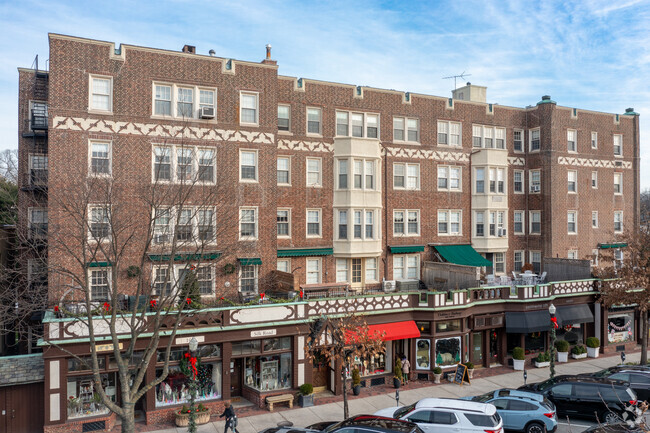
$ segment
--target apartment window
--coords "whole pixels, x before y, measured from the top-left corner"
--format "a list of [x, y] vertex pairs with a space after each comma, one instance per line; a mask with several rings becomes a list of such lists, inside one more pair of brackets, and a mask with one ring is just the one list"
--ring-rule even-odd
[[393, 222], [393, 231], [394, 235], [398, 235], [399, 234], [404, 235], [405, 233], [404, 220], [404, 211], [394, 211]]
[[344, 159], [340, 159], [342, 160], [338, 160], [338, 189], [348, 189], [348, 160]]
[[513, 187], [514, 193], [518, 193], [520, 194], [524, 192], [524, 171], [522, 170], [514, 170], [513, 173], [513, 179], [514, 183]]
[[321, 237], [321, 209], [307, 209], [307, 237]]
[[240, 92], [240, 122], [243, 124], [258, 124], [258, 94], [254, 93]]
[[461, 124], [457, 122], [438, 121], [438, 145], [461, 146]]
[[240, 265], [239, 278], [239, 289], [241, 293], [256, 293], [258, 290], [258, 265]]
[[541, 234], [541, 211], [531, 211], [530, 214], [530, 222], [529, 233], [532, 234]]
[[48, 180], [48, 155], [37, 155], [29, 154], [29, 185], [46, 185]]
[[29, 234], [30, 238], [35, 239], [39, 239], [47, 237], [48, 227], [48, 210], [43, 208], [31, 208], [29, 211]]
[[112, 112], [112, 78], [106, 77], [101, 77], [90, 75], [90, 91], [91, 95], [90, 102], [90, 110], [94, 110], [108, 112]]
[[201, 266], [196, 269], [196, 276], [198, 283], [200, 295], [205, 296], [209, 296], [214, 294], [213, 286], [212, 267], [210, 266]]
[[90, 270], [90, 285], [91, 301], [106, 301], [110, 299], [109, 293], [110, 291], [110, 273], [108, 269], [100, 269], [96, 270]]
[[577, 191], [577, 171], [572, 170], [568, 170], [568, 192], [571, 193], [576, 193]]
[[290, 185], [290, 157], [277, 157], [277, 185]]
[[374, 115], [366, 114], [366, 137], [371, 138], [378, 138], [379, 124], [379, 115]]
[[533, 266], [533, 272], [539, 274], [541, 271], [541, 251], [530, 251], [530, 262]]
[[485, 236], [484, 223], [484, 213], [482, 212], [476, 212], [475, 215], [475, 228], [476, 236], [479, 237], [483, 237]]
[[598, 187], [598, 172], [596, 171], [592, 171], [591, 176], [591, 184], [592, 188], [597, 189]]
[[90, 145], [91, 156], [90, 163], [90, 171], [92, 175], [111, 175], [111, 158], [110, 151], [111, 145], [107, 142], [91, 142]]
[[598, 266], [598, 259], [599, 253], [598, 249], [592, 249], [592, 257], [590, 261], [591, 262], [591, 266]]
[[598, 136], [597, 132], [591, 132], [591, 148], [593, 149], [597, 149], [598, 145]]
[[198, 240], [204, 242], [209, 242], [214, 241], [215, 237], [215, 224], [214, 215], [215, 217], [214, 209], [199, 209], [197, 212]]
[[159, 208], [155, 210], [154, 214], [153, 233], [153, 244], [159, 244], [168, 242], [171, 231], [170, 229], [171, 217], [171, 210], [168, 208]]
[[359, 189], [374, 189], [375, 169], [375, 162], [372, 160], [354, 160], [354, 177], [353, 175], [354, 183], [354, 188]]
[[290, 105], [278, 105], [278, 131], [290, 131]]
[[214, 105], [215, 97], [215, 90], [209, 90], [199, 89], [199, 110], [206, 108], [214, 108], [215, 104]]
[[[153, 83], [153, 115], [158, 116], [169, 116], [183, 118], [197, 118], [196, 108], [200, 109], [199, 114], [205, 109], [211, 108], [213, 110], [209, 113], [206, 112], [205, 118], [215, 118], [215, 99], [216, 89], [200, 89], [196, 87], [184, 86], [178, 86], [173, 84]], [[174, 105], [171, 101], [175, 101]]]
[[307, 158], [306, 162], [307, 168], [307, 174], [306, 178], [307, 180], [307, 186], [314, 187], [318, 187], [322, 186], [321, 169], [321, 164], [322, 160], [319, 158]]
[[193, 149], [189, 148], [177, 148], [176, 151], [177, 160], [176, 161], [176, 169], [177, 181], [181, 182], [188, 181], [192, 181], [193, 171]]
[[374, 189], [374, 168], [375, 166], [374, 161], [365, 161], [365, 189]]
[[189, 88], [177, 88], [177, 116], [185, 118], [193, 118], [193, 89]]
[[524, 151], [523, 142], [523, 130], [514, 130], [513, 135], [514, 140], [513, 143], [513, 150], [516, 152], [522, 152]]
[[396, 280], [419, 279], [420, 274], [419, 269], [419, 255], [395, 255], [393, 258], [393, 276]]
[[154, 102], [154, 115], [170, 116], [172, 115], [171, 108], [171, 101], [172, 87], [165, 85], [155, 85]]
[[277, 209], [277, 236], [287, 238], [291, 237], [290, 233], [290, 219], [291, 213], [290, 209]]
[[362, 237], [362, 211], [354, 211], [353, 216], [354, 221], [353, 222], [354, 238], [357, 239], [361, 239]]
[[472, 125], [473, 136], [472, 143], [474, 148], [490, 148], [505, 149], [505, 128], [494, 127], [478, 125]]
[[307, 262], [306, 283], [309, 284], [319, 284], [321, 281], [321, 259], [307, 259], [306, 262]]
[[363, 137], [363, 129], [364, 117], [362, 113], [351, 113], [351, 121], [352, 137]]
[[462, 219], [462, 211], [458, 210], [438, 210], [438, 235], [461, 235]]
[[622, 194], [622, 173], [614, 173], [614, 194]]
[[399, 189], [418, 190], [420, 187], [420, 168], [419, 164], [394, 163], [393, 167], [394, 181], [394, 188]]
[[307, 134], [314, 134], [318, 135], [322, 134], [321, 129], [321, 122], [322, 110], [319, 108], [307, 108]]
[[502, 252], [498, 252], [493, 254], [493, 260], [494, 272], [499, 273], [504, 273], [505, 271], [505, 262], [504, 253]]
[[496, 212], [490, 212], [488, 213], [489, 217], [489, 236], [496, 236], [497, 232], [496, 229]]
[[622, 135], [616, 133], [613, 137], [613, 143], [614, 155], [617, 156], [622, 156]]
[[513, 229], [515, 234], [524, 234], [524, 223], [525, 225], [524, 216], [524, 211], [514, 211], [513, 218], [514, 221], [514, 225]]
[[90, 207], [90, 215], [89, 227], [90, 231], [89, 236], [91, 240], [100, 241], [106, 239], [110, 236], [110, 222], [109, 209], [104, 206], [99, 207]]
[[438, 189], [440, 190], [461, 191], [461, 167], [438, 166]]
[[393, 120], [393, 140], [419, 143], [419, 120], [414, 118], [395, 117]]
[[577, 152], [577, 132], [574, 130], [567, 130], [567, 148], [568, 152]]
[[614, 214], [614, 232], [619, 233], [623, 232], [623, 212], [621, 211], [615, 211]]
[[448, 234], [449, 229], [448, 228], [448, 211], [443, 210], [439, 210], [438, 213], [438, 233], [439, 235], [444, 234]]
[[505, 138], [506, 132], [505, 128], [495, 128], [495, 145], [497, 149], [505, 149]]
[[336, 111], [336, 136], [349, 136], [349, 118], [350, 116], [348, 112], [344, 112]]
[[154, 295], [167, 297], [171, 295], [172, 291], [172, 285], [169, 267], [155, 267], [154, 270], [153, 285], [153, 289]]
[[277, 259], [276, 266], [277, 270], [282, 272], [289, 273], [291, 272], [290, 263], [290, 259]]
[[252, 182], [257, 181], [257, 166], [258, 162], [257, 153], [256, 151], [250, 151], [240, 150], [240, 181], [245, 181]]
[[524, 251], [522, 250], [516, 250], [518, 251], [514, 251], [514, 271], [516, 272], [520, 272], [523, 266], [524, 262]]
[[540, 149], [540, 129], [530, 130], [530, 151], [532, 152], [541, 150]]
[[567, 229], [569, 234], [576, 234], [577, 232], [577, 212], [575, 211], [568, 211], [567, 214]]
[[592, 211], [592, 228], [598, 228], [598, 211]]
[[541, 190], [541, 174], [540, 170], [532, 170], [529, 172], [530, 176], [529, 182], [530, 188], [530, 192], [533, 193], [539, 193]]
[[614, 250], [614, 266], [618, 269], [623, 265], [624, 255], [623, 256], [623, 251], [619, 248]]
[[483, 146], [482, 127], [478, 125], [473, 125], [472, 129], [473, 133], [472, 138], [472, 143], [473, 147], [478, 148], [482, 148]]
[[419, 235], [420, 230], [419, 219], [419, 211], [410, 211], [410, 209], [407, 213], [408, 221], [407, 229], [408, 235]]
[[490, 168], [488, 171], [490, 177], [489, 182], [489, 189], [491, 193], [495, 193], [504, 194], [504, 169], [500, 169]]
[[180, 209], [179, 214], [177, 218], [176, 225], [174, 230], [176, 241], [191, 241], [193, 237], [192, 234], [193, 231], [192, 226], [192, 209]]
[[505, 191], [504, 186], [505, 184], [504, 177], [505, 170], [503, 169], [497, 169], [497, 190], [499, 194], [503, 194]]
[[365, 238], [368, 239], [373, 239], [374, 237], [374, 212], [372, 211], [365, 211]]
[[257, 223], [258, 219], [257, 214], [257, 208], [240, 208], [240, 240], [254, 240], [258, 238]]
[[336, 282], [349, 282], [349, 270], [348, 263], [349, 263], [348, 259], [336, 259]]
[[483, 168], [476, 168], [475, 171], [475, 193], [484, 193], [485, 175], [485, 169]]
[[197, 159], [198, 167], [198, 180], [202, 182], [214, 182], [215, 166], [215, 159], [214, 150], [208, 149], [198, 149], [197, 153], [198, 155]]
[[157, 181], [163, 180], [164, 181], [170, 181], [172, 173], [171, 152], [171, 148], [167, 147], [154, 147], [154, 179]]
[[365, 258], [365, 282], [373, 282], [378, 280], [377, 258]]
[[350, 136], [350, 130], [351, 132], [351, 136], [356, 137], [378, 138], [379, 122], [379, 117], [377, 114], [357, 113], [352, 113], [340, 111], [336, 111], [336, 132], [337, 136]]
[[338, 217], [338, 225], [339, 229], [338, 231], [339, 235], [338, 239], [348, 239], [348, 223], [347, 210], [339, 210]]

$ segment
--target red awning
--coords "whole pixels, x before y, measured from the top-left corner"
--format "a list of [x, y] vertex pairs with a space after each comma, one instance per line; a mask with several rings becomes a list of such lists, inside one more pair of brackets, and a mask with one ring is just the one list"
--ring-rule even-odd
[[369, 325], [369, 334], [376, 333], [380, 334], [383, 333], [383, 341], [390, 341], [420, 337], [420, 332], [415, 322], [413, 321], [401, 321], [403, 322], [398, 322], [374, 325]]

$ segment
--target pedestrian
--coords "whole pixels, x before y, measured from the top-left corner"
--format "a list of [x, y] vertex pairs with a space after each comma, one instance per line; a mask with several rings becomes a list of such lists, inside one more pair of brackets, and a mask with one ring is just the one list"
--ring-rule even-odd
[[220, 418], [225, 416], [226, 419], [224, 433], [227, 433], [229, 428], [230, 428], [233, 433], [238, 433], [236, 429], [237, 424], [236, 417], [234, 410], [229, 402], [225, 402], [225, 408], [224, 412], [220, 416]]
[[404, 354], [403, 356], [402, 354], [402, 364], [403, 380], [406, 385], [408, 385], [408, 380], [410, 369], [410, 363]]

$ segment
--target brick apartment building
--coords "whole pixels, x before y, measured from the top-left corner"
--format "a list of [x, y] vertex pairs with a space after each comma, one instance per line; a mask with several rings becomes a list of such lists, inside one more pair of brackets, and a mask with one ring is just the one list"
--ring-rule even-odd
[[[345, 292], [345, 302], [368, 312], [370, 325], [404, 327], [404, 334], [392, 337], [385, 356], [362, 368], [367, 386], [384, 381], [395, 353], [404, 353], [414, 361], [414, 376], [428, 378], [434, 365], [451, 366], [462, 359], [485, 367], [507, 362], [513, 346], [524, 345], [531, 354], [548, 346], [545, 318], [550, 301], [566, 309], [582, 307], [583, 318], [568, 317], [563, 323], [579, 335], [578, 339], [630, 331], [626, 338], [603, 341], [603, 350], [615, 350], [616, 343], [635, 344], [638, 315], [631, 309], [611, 312], [594, 303], [597, 288], [590, 276], [571, 282], [513, 282], [524, 264], [531, 263], [537, 276], [545, 270], [545, 258], [590, 259], [597, 262], [599, 248], [620, 247], [616, 235], [639, 224], [639, 116], [631, 109], [620, 115], [560, 106], [548, 96], [525, 109], [487, 103], [486, 88], [468, 83], [449, 98], [283, 76], [269, 54], [260, 64], [199, 54], [190, 45], [177, 52], [50, 34], [49, 72], [19, 69], [19, 146], [22, 226], [39, 236], [64, 222], [57, 219], [56, 200], [79, 178], [112, 177], [121, 189], [122, 212], [136, 219], [150, 216], [152, 210], [133, 205], [128, 192], [160, 182], [171, 186], [188, 177], [200, 176], [201, 184], [219, 191], [212, 211], [187, 217], [186, 226], [196, 234], [215, 226], [221, 229], [212, 241], [201, 286], [205, 296], [257, 297], [271, 273], [290, 274], [306, 299], [284, 306], [214, 308], [221, 319], [221, 331], [202, 332], [200, 342], [213, 348], [214, 401], [243, 397], [263, 405], [264, 397], [309, 381], [340, 392], [340, 379], [321, 363], [307, 363], [302, 354], [310, 316], [339, 311], [327, 298]], [[46, 349], [46, 418], [47, 432], [82, 424], [84, 416], [64, 405], [69, 397], [80, 398], [90, 374], [57, 347]], [[423, 275], [426, 262], [475, 267], [484, 279], [503, 281], [502, 290], [446, 288], [444, 280], [436, 290]], [[155, 258], [164, 255], [167, 241], [185, 228], [157, 219], [147, 272], [158, 278]], [[165, 399], [164, 389], [156, 389], [140, 405], [150, 423], [168, 418], [177, 399]], [[50, 315], [45, 319], [51, 341], [71, 338]], [[543, 327], [515, 326], [518, 315], [539, 313]], [[50, 278], [50, 301], [55, 304], [61, 296], [61, 286]], [[65, 263], [68, 257], [49, 248], [48, 264]], [[105, 380], [114, 393], [115, 381], [107, 353]], [[88, 346], [76, 339], [67, 349], [79, 354], [88, 353]], [[93, 222], [100, 220], [102, 202], [88, 211]], [[259, 317], [241, 314], [251, 308], [261, 311]], [[30, 275], [38, 275], [37, 264], [29, 263]], [[88, 265], [89, 273], [105, 264]], [[271, 382], [258, 382], [265, 373]], [[188, 341], [178, 340], [179, 351]]]

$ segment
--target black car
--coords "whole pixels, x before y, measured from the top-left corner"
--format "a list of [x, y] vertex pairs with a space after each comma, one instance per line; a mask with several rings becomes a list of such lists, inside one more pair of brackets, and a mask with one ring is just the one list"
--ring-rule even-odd
[[323, 426], [321, 422], [304, 428], [289, 426], [282, 426], [270, 428], [261, 431], [260, 433], [313, 433], [317, 432], [334, 433], [346, 433], [352, 430], [356, 433], [424, 433], [416, 424], [411, 422], [373, 415], [357, 415], [337, 423], [332, 423], [322, 431], [318, 428]]
[[601, 377], [625, 381], [630, 383], [630, 387], [635, 391], [639, 400], [650, 401], [650, 366], [628, 365], [619, 365], [589, 374], [583, 374], [580, 376]]
[[636, 393], [630, 388], [628, 382], [604, 378], [570, 375], [563, 375], [541, 382], [522, 386], [518, 389], [540, 393], [544, 395], [555, 404], [558, 415], [563, 415], [587, 417], [596, 417], [601, 421], [609, 424], [622, 421], [621, 416], [628, 405], [636, 405], [637, 401]]

